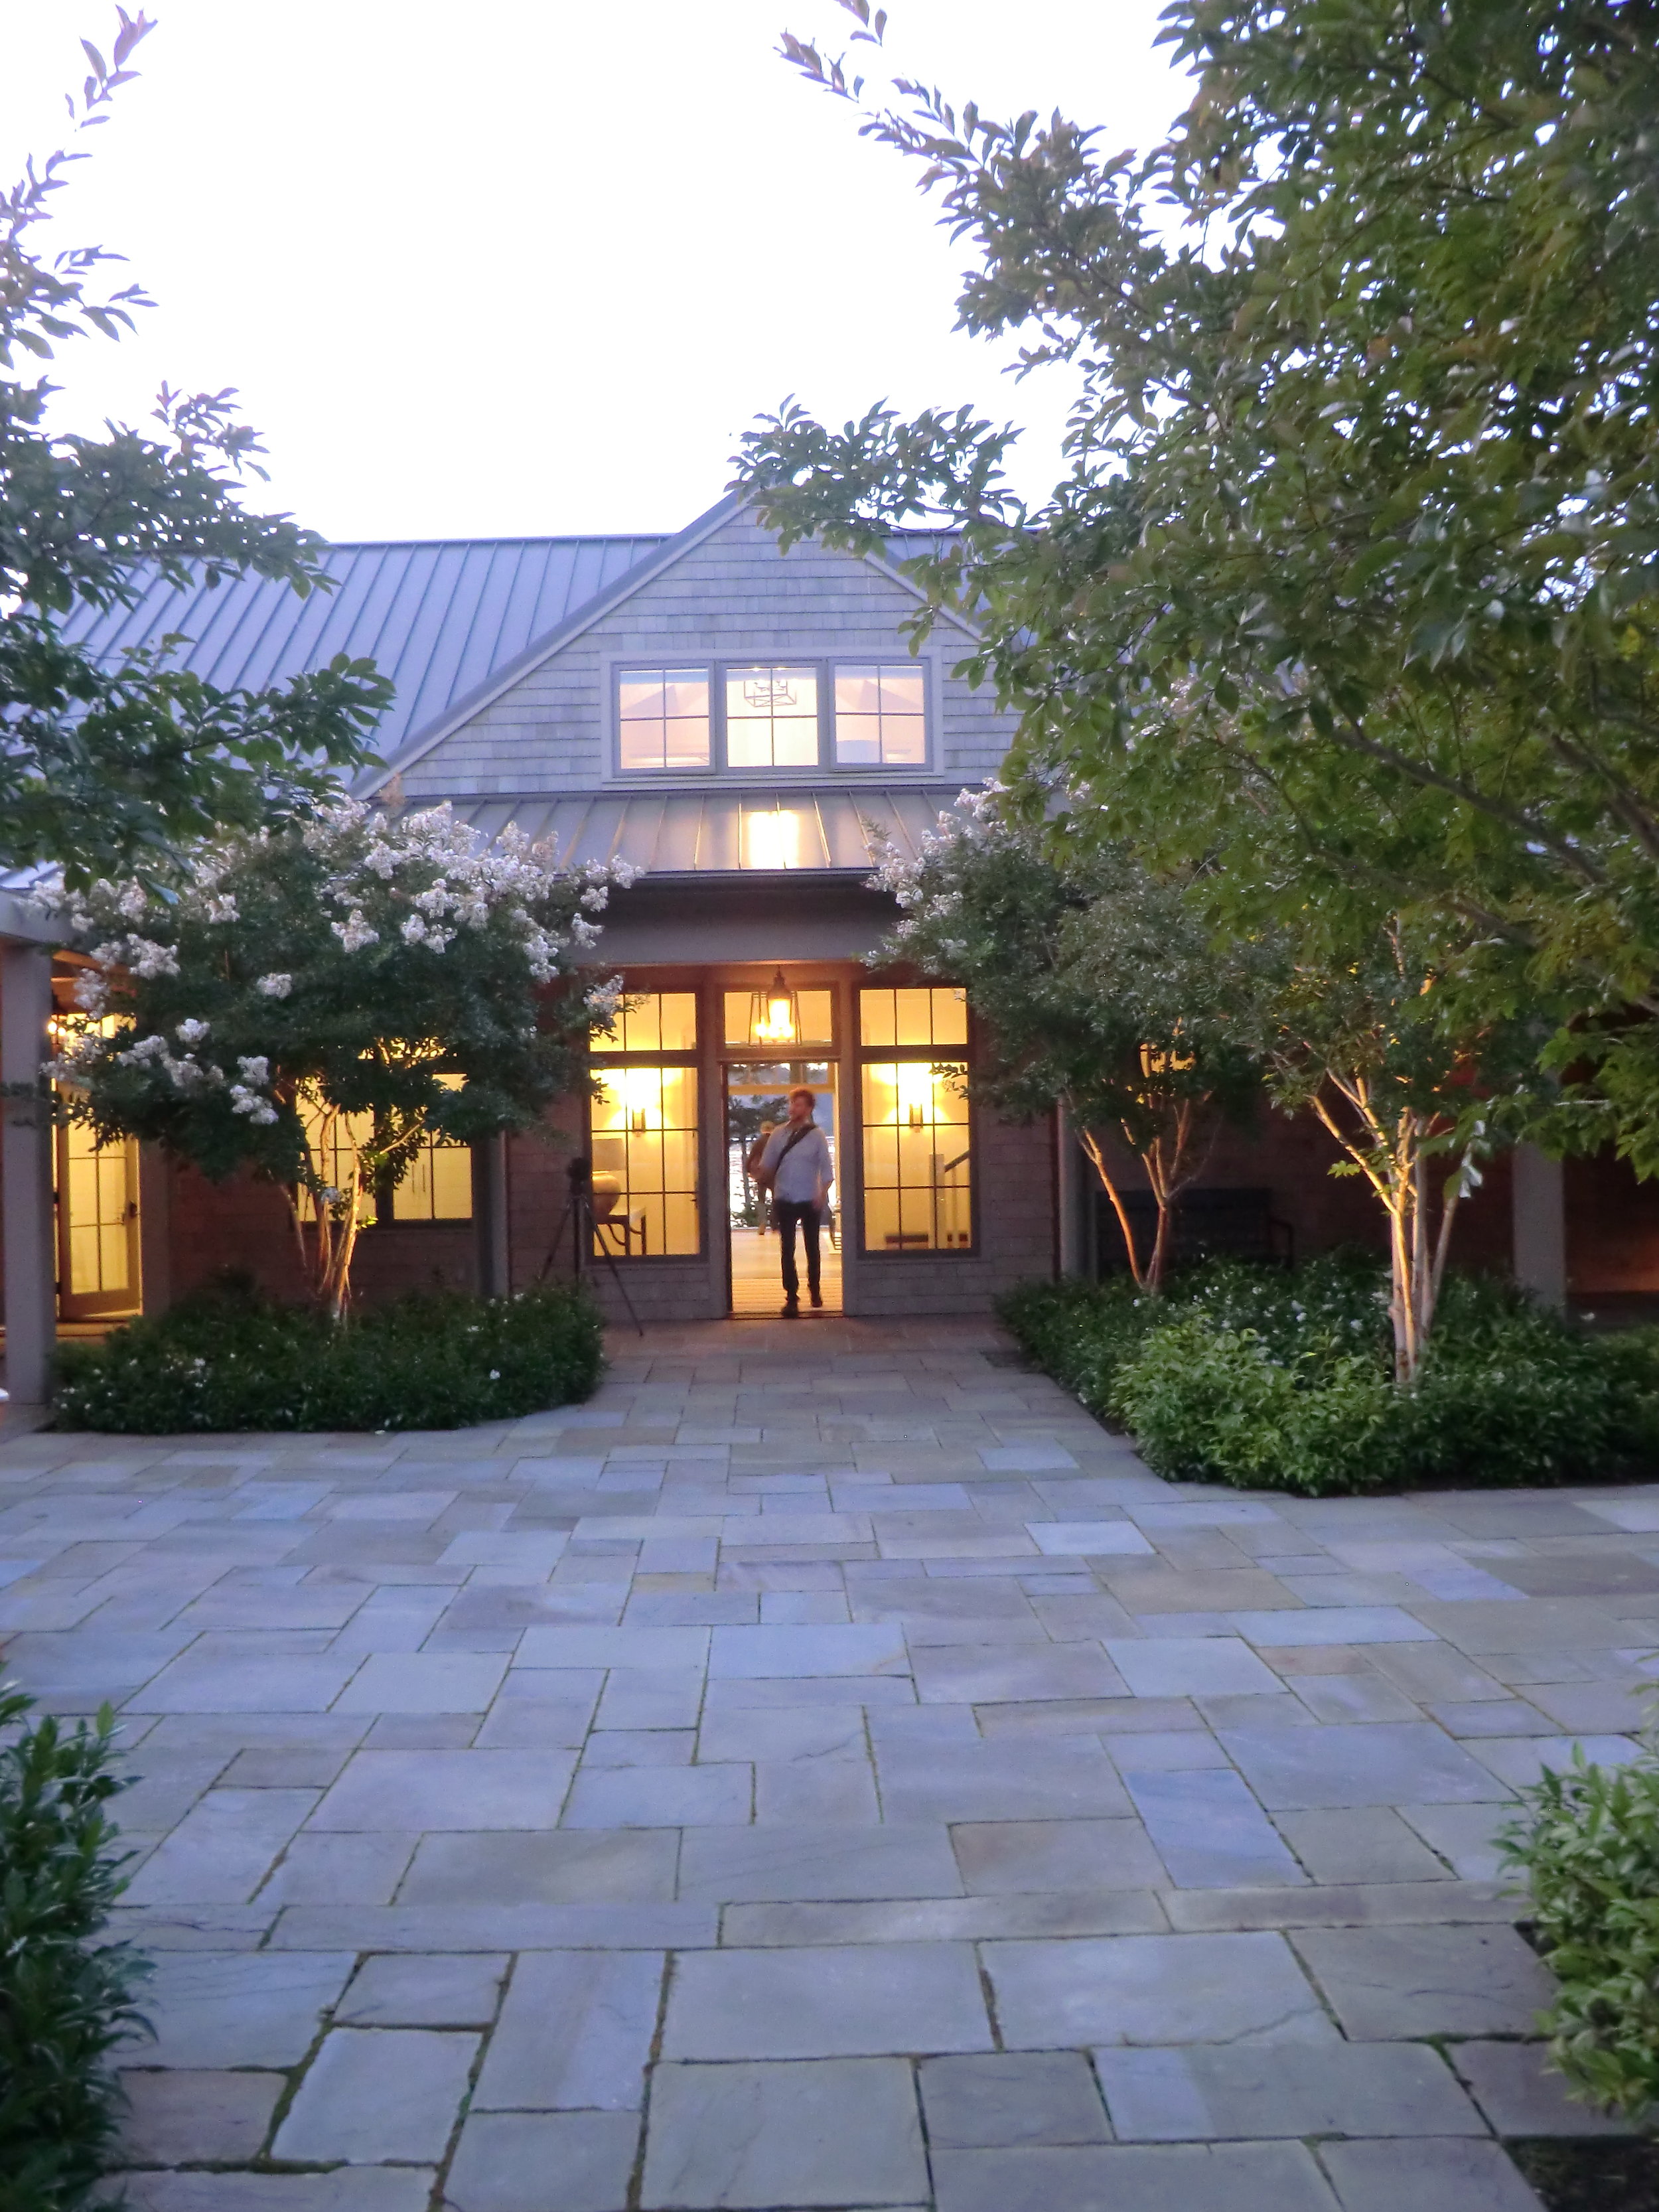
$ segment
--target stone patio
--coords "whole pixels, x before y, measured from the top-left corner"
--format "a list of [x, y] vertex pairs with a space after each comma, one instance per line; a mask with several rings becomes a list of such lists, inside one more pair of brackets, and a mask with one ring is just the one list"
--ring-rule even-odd
[[928, 2208], [956, 2212], [1509, 2212], [1536, 2205], [1503, 2140], [1598, 2130], [1543, 2075], [1531, 2036], [1549, 1978], [1514, 1926], [1492, 1846], [1518, 1785], [1571, 1753], [1626, 1758], [1659, 1639], [1659, 1487], [1311, 1502], [1166, 1486], [977, 1323], [740, 1323], [618, 1337], [610, 1380], [590, 1406], [439, 1436], [131, 1440], [40, 1435], [0, 1443], [0, 1615], [8, 1670], [59, 1711], [118, 1703], [141, 1780], [122, 1805], [141, 1863], [122, 1918], [157, 1959], [155, 2042], [132, 2050], [129, 2191], [136, 2212], [711, 2212], [719, 2208]]

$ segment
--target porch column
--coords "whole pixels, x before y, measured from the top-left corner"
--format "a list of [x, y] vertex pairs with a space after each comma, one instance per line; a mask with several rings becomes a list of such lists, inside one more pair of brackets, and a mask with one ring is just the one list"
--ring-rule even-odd
[[1522, 1142], [1512, 1154], [1512, 1266], [1516, 1281], [1545, 1304], [1559, 1309], [1565, 1306], [1567, 1289], [1566, 1247], [1563, 1163], [1548, 1158], [1534, 1146]]
[[4, 1086], [3, 1143], [0, 1146], [0, 1187], [3, 1193], [4, 1275], [7, 1374], [10, 1398], [20, 1405], [43, 1405], [49, 1397], [51, 1368], [56, 1341], [56, 1249], [52, 1189], [52, 1127], [49, 1108], [33, 1093], [49, 1049], [47, 1027], [52, 1011], [51, 952], [45, 947], [14, 943], [0, 947], [0, 1086]]
[[507, 1137], [503, 1133], [471, 1146], [473, 1213], [477, 1246], [477, 1270], [479, 1294], [487, 1297], [507, 1297], [510, 1289], [507, 1214]]

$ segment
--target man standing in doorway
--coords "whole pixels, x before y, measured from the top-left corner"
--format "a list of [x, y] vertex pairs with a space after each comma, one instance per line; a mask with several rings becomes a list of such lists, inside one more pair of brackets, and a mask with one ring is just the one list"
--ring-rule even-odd
[[795, 1231], [799, 1223], [805, 1249], [809, 1296], [812, 1309], [822, 1310], [820, 1225], [834, 1175], [828, 1139], [815, 1121], [814, 1092], [803, 1085], [789, 1093], [789, 1119], [771, 1133], [762, 1156], [757, 1181], [772, 1193], [781, 1250], [782, 1282], [785, 1293], [783, 1318], [799, 1318], [799, 1282], [795, 1254]]

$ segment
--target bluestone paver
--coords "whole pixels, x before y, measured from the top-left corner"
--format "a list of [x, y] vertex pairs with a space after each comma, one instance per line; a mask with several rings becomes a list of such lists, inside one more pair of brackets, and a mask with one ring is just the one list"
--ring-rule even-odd
[[1407, 2138], [1485, 2135], [1482, 2118], [1439, 2055], [1426, 2045], [1358, 2046], [1338, 2041], [1300, 2048], [1106, 2048], [1096, 2053], [1096, 2064], [1114, 2130], [1121, 2141], [1168, 2142], [1337, 2136]]
[[294, 2162], [361, 2164], [434, 2162], [444, 2152], [461, 2102], [478, 2039], [475, 2034], [417, 2029], [367, 2029], [339, 2027], [326, 2035], [276, 2133], [272, 2154]]
[[992, 2038], [973, 1952], [966, 1945], [898, 1943], [884, 1946], [696, 1953], [682, 1956], [671, 1990], [663, 2039], [665, 2056], [688, 2058], [798, 2058], [990, 2049]]
[[[117, 1921], [156, 1957], [155, 2042], [129, 2041], [134, 2212], [424, 2212], [464, 2108], [445, 2212], [707, 2212], [726, 2204], [945, 2212], [1369, 2212], [1409, 2188], [1425, 2212], [1517, 2212], [1533, 2200], [1493, 2136], [1600, 2130], [1544, 2072], [1535, 2021], [1552, 1980], [1521, 1937], [1494, 1843], [1522, 1784], [1573, 1754], [1628, 1759], [1659, 1625], [1659, 1489], [1311, 1499], [1164, 1485], [979, 1321], [829, 1321], [805, 1333], [761, 1322], [621, 1335], [594, 1402], [453, 1435], [167, 1439], [45, 1435], [0, 1441], [1, 1626], [7, 1670], [64, 1712], [120, 1703], [140, 1783], [117, 1809], [140, 1859]], [[287, 2172], [264, 2165], [277, 2109], [283, 2142], [319, 2151]]]
[[927, 2174], [910, 2068], [897, 2059], [838, 2058], [816, 2063], [664, 2064], [656, 2074], [641, 2203], [651, 2212], [671, 2208], [835, 2207], [920, 2203], [927, 2194]]

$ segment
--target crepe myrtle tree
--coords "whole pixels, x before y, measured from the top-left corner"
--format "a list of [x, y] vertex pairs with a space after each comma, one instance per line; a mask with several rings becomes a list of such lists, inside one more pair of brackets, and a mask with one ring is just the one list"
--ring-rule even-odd
[[119, 256], [97, 246], [42, 251], [38, 240], [90, 132], [103, 125], [151, 21], [118, 8], [110, 56], [83, 40], [88, 74], [70, 108], [76, 137], [0, 193], [0, 869], [53, 869], [82, 889], [99, 876], [137, 872], [164, 881], [190, 841], [233, 826], [252, 828], [307, 809], [337, 788], [337, 772], [360, 763], [392, 691], [368, 661], [338, 656], [326, 667], [258, 690], [221, 690], [175, 665], [172, 640], [108, 658], [95, 656], [70, 634], [66, 617], [132, 600], [142, 580], [192, 586], [250, 572], [284, 581], [301, 594], [330, 585], [319, 565], [323, 542], [285, 516], [251, 513], [242, 503], [243, 478], [261, 476], [258, 436], [236, 414], [233, 393], [162, 391], [146, 428], [106, 422], [96, 437], [59, 428], [51, 420], [55, 386], [41, 368], [69, 342], [119, 338], [150, 302], [139, 285], [102, 281]]
[[1453, 936], [1437, 937], [1397, 914], [1377, 915], [1368, 929], [1355, 931], [1350, 909], [1337, 922], [1307, 907], [1299, 939], [1282, 938], [1277, 984], [1267, 1004], [1260, 1049], [1275, 1104], [1311, 1111], [1342, 1152], [1333, 1174], [1362, 1177], [1386, 1216], [1395, 1381], [1414, 1382], [1430, 1340], [1461, 1203], [1482, 1182], [1483, 1164], [1516, 1127], [1529, 1126], [1543, 1105], [1537, 1066], [1548, 1009], [1479, 1020], [1459, 987], [1470, 951]]
[[625, 866], [556, 870], [551, 851], [510, 829], [492, 843], [456, 819], [448, 807], [393, 815], [349, 799], [280, 830], [229, 836], [202, 849], [179, 890], [161, 896], [140, 880], [100, 881], [64, 909], [87, 959], [53, 1075], [70, 1114], [106, 1139], [153, 1139], [216, 1181], [244, 1169], [283, 1189], [312, 1291], [337, 1320], [347, 1310], [356, 1240], [370, 1194], [399, 1182], [428, 1136], [467, 1142], [536, 1124], [551, 1100], [583, 1083], [586, 1040], [617, 1003], [613, 987], [589, 988], [574, 968], [597, 941], [611, 884], [632, 879]]
[[[1455, 913], [1490, 940], [1492, 1004], [1565, 985], [1570, 1003], [1555, 1057], [1573, 1062], [1586, 1022], [1597, 1029], [1602, 1117], [1580, 1117], [1586, 1139], [1613, 1131], [1642, 1173], [1659, 1172], [1659, 8], [1653, 0], [1173, 0], [1163, 38], [1193, 75], [1192, 104], [1150, 150], [1127, 153], [1064, 114], [998, 120], [914, 80], [871, 87], [821, 44], [786, 35], [789, 61], [860, 112], [864, 133], [908, 160], [964, 256], [957, 321], [972, 334], [1015, 337], [1024, 369], [1058, 364], [1076, 389], [1066, 474], [1046, 500], [1017, 496], [1004, 468], [1014, 433], [959, 408], [904, 417], [882, 402], [839, 428], [790, 404], [744, 439], [736, 477], [769, 527], [884, 550], [897, 522], [931, 526], [907, 572], [938, 606], [971, 604], [984, 640], [969, 665], [1023, 714], [1023, 749], [1111, 805], [1115, 823], [1172, 865], [1202, 857], [1274, 891], [1293, 926], [1310, 877]], [[1304, 836], [1297, 867], [1267, 885], [1260, 868], [1253, 801], [1266, 788], [1294, 809]], [[841, 0], [867, 60], [885, 28], [868, 0]]]
[[[903, 917], [884, 946], [886, 956], [951, 978], [965, 988], [984, 1039], [969, 1091], [1000, 1112], [1026, 1117], [1064, 1104], [1115, 1213], [1136, 1285], [1154, 1296], [1163, 1289], [1180, 1195], [1202, 1173], [1222, 1127], [1249, 1119], [1261, 1082], [1249, 1044], [1261, 1027], [1260, 1001], [1268, 968], [1260, 948], [1241, 936], [1216, 937], [1187, 884], [1155, 878], [1126, 848], [1076, 836], [1069, 820], [1020, 819], [1010, 792], [995, 784], [962, 797], [909, 859], [887, 848], [876, 881], [898, 901]], [[1138, 1161], [1157, 1209], [1151, 1249], [1138, 1249], [1113, 1140]]]

